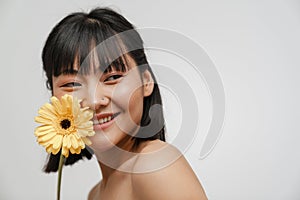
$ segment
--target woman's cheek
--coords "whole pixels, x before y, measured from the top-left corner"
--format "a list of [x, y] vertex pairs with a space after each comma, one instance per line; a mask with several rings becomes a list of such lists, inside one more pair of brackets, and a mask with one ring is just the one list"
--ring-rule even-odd
[[116, 102], [116, 104], [126, 111], [130, 109], [130, 104], [135, 103], [139, 103], [143, 98], [141, 89], [142, 83], [139, 76], [136, 71], [131, 70], [131, 72], [125, 77], [123, 79], [115, 88], [113, 92], [112, 99], [112, 100]]
[[53, 90], [53, 96], [57, 97], [59, 100], [65, 93], [59, 89], [54, 87]]
[[136, 81], [123, 80], [115, 89], [113, 95], [112, 100], [116, 107], [120, 109], [125, 115], [125, 117], [118, 120], [117, 123], [121, 130], [122, 130], [127, 133], [131, 132], [134, 129], [140, 124], [141, 116], [142, 118], [143, 106], [143, 95], [140, 82]]

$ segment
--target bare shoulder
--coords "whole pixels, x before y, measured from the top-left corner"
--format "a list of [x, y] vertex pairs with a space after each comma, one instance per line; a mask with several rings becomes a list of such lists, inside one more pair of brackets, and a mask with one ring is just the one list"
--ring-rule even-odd
[[162, 200], [167, 199], [177, 200], [181, 199], [192, 200], [207, 200], [205, 193], [197, 177], [189, 164], [180, 151], [173, 146], [164, 142], [158, 141], [154, 141], [144, 147], [135, 165], [135, 172], [132, 176], [132, 184], [134, 193], [137, 198], [147, 200], [158, 199]]
[[92, 200], [96, 199], [97, 194], [98, 196], [99, 191], [98, 191], [100, 183], [100, 182], [96, 184], [91, 190], [88, 195], [88, 200]]

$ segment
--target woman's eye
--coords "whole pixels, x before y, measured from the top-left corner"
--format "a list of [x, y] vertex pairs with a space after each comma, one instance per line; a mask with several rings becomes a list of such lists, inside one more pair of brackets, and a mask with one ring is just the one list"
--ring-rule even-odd
[[67, 83], [61, 86], [62, 87], [79, 87], [82, 85], [80, 83], [76, 82], [71, 82]]
[[115, 81], [123, 76], [121, 75], [119, 75], [115, 74], [117, 75], [112, 75], [105, 79], [104, 82], [111, 82]]

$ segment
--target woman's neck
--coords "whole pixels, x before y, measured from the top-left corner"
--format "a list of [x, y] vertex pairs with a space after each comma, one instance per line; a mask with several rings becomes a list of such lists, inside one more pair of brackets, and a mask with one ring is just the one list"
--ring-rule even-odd
[[133, 147], [134, 141], [129, 137], [127, 137], [118, 144], [105, 151], [101, 152], [94, 152], [97, 158], [100, 168], [102, 175], [102, 182], [105, 184], [108, 179], [113, 175], [116, 175], [123, 172], [131, 173], [137, 156], [138, 150], [139, 149], [134, 149], [134, 145]]

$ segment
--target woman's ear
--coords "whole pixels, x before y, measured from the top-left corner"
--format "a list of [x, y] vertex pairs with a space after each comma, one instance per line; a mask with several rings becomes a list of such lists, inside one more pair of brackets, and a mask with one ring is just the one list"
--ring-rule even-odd
[[150, 96], [152, 94], [154, 87], [154, 83], [151, 73], [147, 70], [146, 69], [144, 73], [143, 71], [142, 79], [143, 78], [144, 96], [145, 97]]

